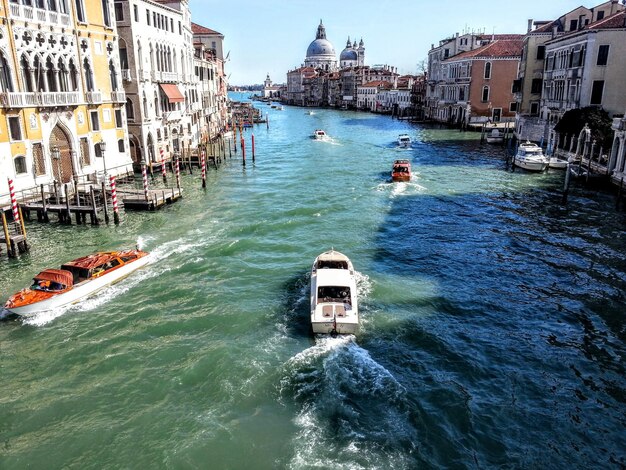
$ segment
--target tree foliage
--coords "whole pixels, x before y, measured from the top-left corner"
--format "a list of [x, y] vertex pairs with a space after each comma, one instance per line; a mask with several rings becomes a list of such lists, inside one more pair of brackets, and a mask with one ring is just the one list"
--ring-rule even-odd
[[591, 130], [592, 138], [596, 140], [597, 145], [606, 149], [611, 147], [613, 138], [612, 121], [605, 110], [594, 107], [586, 107], [567, 111], [555, 127], [555, 131], [562, 135], [579, 135], [585, 124], [587, 124]]

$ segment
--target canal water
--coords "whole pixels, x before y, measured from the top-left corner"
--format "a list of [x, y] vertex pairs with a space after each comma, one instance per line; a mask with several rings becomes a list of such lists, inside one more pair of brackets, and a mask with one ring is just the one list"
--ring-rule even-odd
[[[416, 468], [622, 468], [626, 465], [625, 302], [626, 270], [626, 215], [615, 211], [613, 197], [575, 188], [566, 207], [560, 204], [563, 174], [555, 171], [540, 175], [507, 171], [503, 148], [479, 144], [477, 134], [412, 125], [382, 116], [360, 113], [287, 107], [281, 111], [257, 104], [270, 118], [270, 128], [256, 126], [257, 160], [243, 168], [238, 153], [208, 174], [207, 190], [201, 190], [199, 171], [183, 176], [184, 199], [157, 213], [125, 213], [122, 225], [96, 228], [29, 223], [32, 252], [13, 261], [0, 260], [0, 300], [27, 284], [34, 273], [96, 250], [143, 246], [154, 258], [147, 268], [79, 306], [22, 320], [6, 316], [0, 323], [0, 469], [49, 468], [411, 469]], [[309, 269], [316, 255], [333, 247], [349, 256], [357, 269], [362, 328], [357, 337], [311, 337], [308, 324]], [[410, 158], [415, 174], [409, 183], [390, 183], [389, 170], [396, 158]], [[414, 139], [413, 149], [399, 150], [393, 141], [405, 131]], [[319, 127], [332, 138], [324, 143], [309, 137]]]

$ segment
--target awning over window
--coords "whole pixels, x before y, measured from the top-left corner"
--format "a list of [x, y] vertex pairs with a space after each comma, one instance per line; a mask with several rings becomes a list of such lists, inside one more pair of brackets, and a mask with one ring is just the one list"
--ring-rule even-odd
[[175, 103], [184, 102], [185, 100], [184, 96], [183, 96], [178, 88], [175, 84], [160, 84], [161, 88], [168, 98], [170, 103]]

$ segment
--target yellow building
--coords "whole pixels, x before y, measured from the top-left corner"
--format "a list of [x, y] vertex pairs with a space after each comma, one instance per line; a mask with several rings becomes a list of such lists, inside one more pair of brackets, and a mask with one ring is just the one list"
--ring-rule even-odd
[[121, 81], [121, 71], [112, 0], [80, 0], [0, 0], [0, 51], [0, 206], [8, 201], [8, 178], [13, 179], [19, 192], [56, 181], [71, 184], [75, 181], [101, 181], [106, 175], [132, 172], [132, 162], [129, 155], [124, 104], [126, 100]]

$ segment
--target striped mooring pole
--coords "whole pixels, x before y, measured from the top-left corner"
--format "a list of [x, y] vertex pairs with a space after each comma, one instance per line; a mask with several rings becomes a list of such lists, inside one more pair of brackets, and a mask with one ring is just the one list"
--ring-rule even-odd
[[255, 161], [255, 137], [253, 133], [251, 136], [251, 137], [252, 155], [252, 159], [254, 163]]
[[243, 133], [239, 133], [241, 134], [240, 147], [241, 145], [242, 155], [242, 161], [244, 167], [246, 164], [245, 142], [243, 135]]
[[13, 218], [15, 222], [19, 222], [20, 220], [19, 213], [15, 191], [14, 183], [12, 179], [8, 178], [8, 181], [10, 197], [12, 210]]
[[149, 199], [149, 191], [148, 186], [147, 171], [145, 163], [142, 167], [143, 185], [145, 199], [146, 203]]
[[119, 210], [116, 189], [116, 183], [115, 178], [112, 174], [110, 177], [111, 194], [113, 210], [114, 222], [118, 226], [120, 222], [119, 215]]
[[202, 188], [206, 188], [206, 160], [205, 153], [203, 150], [201, 153], [201, 157], [202, 177]]
[[167, 181], [167, 175], [165, 163], [165, 160], [162, 156], [161, 163], [162, 167], [161, 165], [163, 180], [165, 184]]
[[175, 171], [177, 187], [180, 191], [181, 184], [180, 186], [180, 166], [179, 159], [178, 156], [175, 160]]

